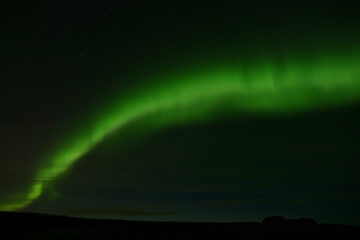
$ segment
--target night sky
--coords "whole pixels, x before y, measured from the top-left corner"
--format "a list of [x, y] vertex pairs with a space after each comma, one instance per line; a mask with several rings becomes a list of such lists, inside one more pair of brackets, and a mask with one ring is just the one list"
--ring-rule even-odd
[[0, 88], [0, 210], [41, 212], [100, 218], [185, 221], [261, 221], [265, 216], [280, 215], [290, 218], [310, 217], [322, 222], [360, 225], [360, 16], [355, 1], [283, 1], [268, 0], [209, 1], [205, 4], [192, 1], [82, 1], [3, 1], [0, 7], [0, 59], [1, 63]]

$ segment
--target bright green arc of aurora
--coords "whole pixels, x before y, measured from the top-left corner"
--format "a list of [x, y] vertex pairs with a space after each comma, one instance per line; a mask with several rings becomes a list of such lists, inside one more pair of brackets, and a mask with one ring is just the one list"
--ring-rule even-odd
[[264, 61], [245, 68], [234, 65], [205, 70], [176, 76], [172, 79], [165, 79], [142, 88], [136, 93], [116, 102], [109, 104], [108, 109], [94, 119], [94, 127], [90, 130], [80, 131], [50, 156], [38, 170], [35, 174], [33, 182], [28, 191], [10, 203], [0, 204], [0, 210], [13, 210], [20, 209], [28, 205], [40, 196], [48, 183], [56, 179], [70, 169], [72, 165], [108, 136], [114, 132], [118, 133], [128, 125], [139, 120], [147, 121], [148, 116], [157, 119], [151, 123], [154, 129], [178, 123], [210, 118], [219, 107], [236, 112], [251, 112], [261, 114], [282, 114], [303, 111], [355, 102], [360, 98], [360, 54], [353, 54], [352, 56], [340, 57], [320, 56], [309, 61], [292, 59], [279, 65], [269, 61]]

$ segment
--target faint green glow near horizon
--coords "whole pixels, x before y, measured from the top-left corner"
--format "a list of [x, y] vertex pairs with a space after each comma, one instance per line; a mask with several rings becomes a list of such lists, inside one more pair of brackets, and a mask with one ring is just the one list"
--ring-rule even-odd
[[107, 109], [93, 120], [94, 124], [93, 129], [77, 133], [70, 139], [66, 139], [65, 144], [58, 149], [49, 159], [45, 159], [44, 163], [35, 174], [34, 181], [28, 192], [24, 194], [23, 199], [7, 204], [0, 205], [0, 210], [15, 210], [26, 206], [39, 197], [49, 181], [53, 181], [71, 168], [72, 164], [88, 153], [92, 148], [101, 142], [109, 135], [115, 132], [120, 134], [121, 129], [138, 120], [146, 121], [146, 117], [155, 116], [156, 121], [149, 125], [155, 128], [191, 121], [209, 119], [216, 110], [224, 108], [229, 112], [250, 112], [260, 114], [285, 114], [350, 103], [356, 101], [360, 98], [360, 56], [355, 54], [350, 57], [320, 57], [310, 61], [288, 61], [280, 66], [269, 61], [255, 64], [251, 67], [231, 66], [214, 69], [209, 68], [195, 73], [179, 74], [173, 78], [159, 81], [140, 89], [137, 93], [119, 101], [109, 104]]

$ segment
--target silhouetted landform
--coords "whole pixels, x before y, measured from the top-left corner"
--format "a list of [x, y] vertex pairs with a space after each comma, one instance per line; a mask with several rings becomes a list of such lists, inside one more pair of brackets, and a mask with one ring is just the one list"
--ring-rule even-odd
[[[240, 223], [212, 223], [174, 222], [151, 222], [111, 220], [86, 219], [44, 214], [8, 212], [0, 212], [1, 232], [0, 239], [110, 239], [209, 239], [311, 239], [315, 238], [324, 239], [328, 238], [343, 239], [360, 239], [360, 227], [343, 225], [329, 224], [317, 224], [314, 220], [310, 219], [289, 220], [282, 217], [268, 217], [261, 223], [256, 222]], [[10, 236], [3, 238], [1, 236]]]
[[265, 218], [262, 222], [264, 224], [274, 224], [291, 225], [289, 224], [295, 225], [293, 224], [302, 225], [308, 225], [306, 226], [314, 225], [318, 224], [315, 220], [310, 218], [292, 219], [286, 219], [282, 216], [273, 216]]

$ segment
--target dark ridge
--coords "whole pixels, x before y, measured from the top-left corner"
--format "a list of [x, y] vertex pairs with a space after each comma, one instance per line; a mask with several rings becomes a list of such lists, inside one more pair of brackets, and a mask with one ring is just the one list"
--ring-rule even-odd
[[343, 225], [329, 224], [318, 224], [315, 220], [305, 218], [299, 219], [286, 219], [283, 217], [266, 217], [262, 223], [254, 222], [243, 223], [187, 222], [156, 222], [111, 220], [87, 219], [47, 214], [11, 212], [0, 212], [0, 219], [2, 232], [4, 236], [11, 236], [7, 239], [119, 239], [186, 239], [265, 239], [272, 238], [289, 239], [322, 238], [355, 239], [360, 239], [360, 227]]
[[286, 219], [282, 216], [273, 216], [265, 218], [262, 222], [264, 224], [289, 224], [308, 225], [314, 225], [318, 224], [315, 220], [310, 218], [292, 219]]

